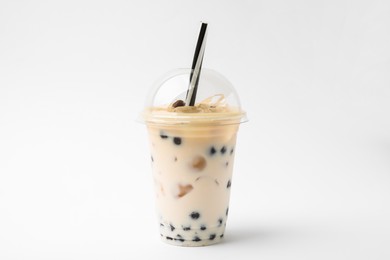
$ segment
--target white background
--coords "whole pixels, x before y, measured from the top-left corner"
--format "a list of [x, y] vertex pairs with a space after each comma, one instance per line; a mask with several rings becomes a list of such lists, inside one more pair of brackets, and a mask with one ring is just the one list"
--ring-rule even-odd
[[[0, 0], [0, 259], [346, 259], [390, 259], [390, 2], [377, 0], [361, 1], [330, 0], [324, 1], [99, 1], [86, 0], [50, 1], [22, 1]], [[238, 142], [229, 219], [224, 242], [215, 246], [199, 248], [183, 248], [166, 245], [160, 242], [155, 216], [149, 150], [144, 126], [134, 121], [142, 109], [147, 90], [158, 77], [174, 68], [190, 66], [201, 20], [209, 22], [208, 40], [203, 66], [215, 69], [225, 75], [236, 87], [251, 122], [241, 125]]]

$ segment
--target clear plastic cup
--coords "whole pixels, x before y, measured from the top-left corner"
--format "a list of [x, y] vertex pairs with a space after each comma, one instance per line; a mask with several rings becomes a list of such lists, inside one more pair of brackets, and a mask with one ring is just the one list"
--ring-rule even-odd
[[229, 210], [229, 203], [237, 133], [240, 123], [247, 121], [246, 114], [241, 108], [239, 98], [231, 83], [227, 79], [217, 72], [209, 69], [202, 69], [199, 82], [195, 107], [181, 107], [173, 108], [172, 104], [179, 100], [185, 100], [191, 72], [191, 69], [177, 69], [169, 73], [157, 82], [147, 98], [144, 110], [141, 115], [141, 119], [147, 126], [150, 142], [151, 160], [156, 198], [156, 206], [159, 223], [161, 239], [165, 242], [180, 246], [203, 246], [218, 243], [224, 236], [225, 228]]

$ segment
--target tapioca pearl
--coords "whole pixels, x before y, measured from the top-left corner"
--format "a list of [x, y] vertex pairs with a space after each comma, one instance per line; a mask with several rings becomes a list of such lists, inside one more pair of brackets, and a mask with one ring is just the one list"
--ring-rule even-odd
[[222, 234], [221, 233], [220, 238], [223, 238], [224, 236], [224, 234]]
[[210, 234], [209, 239], [210, 240], [214, 240], [216, 238], [216, 234]]
[[228, 216], [229, 208], [229, 206], [226, 210], [226, 216]]
[[166, 239], [169, 240], [173, 240], [173, 238], [168, 236], [166, 236]]
[[228, 168], [229, 164], [228, 160], [225, 164], [226, 168], [227, 166]]
[[220, 227], [222, 225], [223, 221], [222, 217], [221, 219], [220, 217], [218, 220], [218, 227]]
[[192, 159], [191, 164], [191, 168], [197, 171], [201, 171], [205, 168], [207, 163], [205, 158], [202, 156], [196, 156]]
[[175, 228], [172, 224], [169, 225], [172, 232], [173, 230], [174, 232]]
[[225, 154], [226, 150], [227, 150], [225, 146], [223, 146], [220, 151], [222, 153], [220, 154]]
[[164, 227], [164, 224], [162, 223], [160, 223], [160, 227]]
[[176, 238], [173, 239], [176, 241], [184, 242], [185, 241], [179, 233], [176, 237]]
[[209, 150], [209, 155], [212, 156], [216, 153], [216, 150], [214, 146], [212, 146]]
[[182, 226], [182, 229], [185, 231], [190, 231], [191, 230], [191, 226]]
[[228, 190], [231, 186], [231, 180], [229, 180], [227, 184], [227, 185]]
[[162, 130], [160, 133], [160, 138], [163, 139], [167, 139], [168, 138], [168, 134], [167, 136]]
[[185, 106], [185, 102], [182, 100], [179, 100], [175, 101], [172, 105], [173, 108], [184, 106]]
[[200, 242], [202, 240], [197, 236], [195, 236], [192, 241], [196, 242]]
[[190, 215], [191, 219], [195, 220], [199, 219], [200, 215], [200, 213], [199, 212], [193, 211]]
[[182, 141], [183, 140], [179, 137], [174, 137], [173, 140], [174, 144], [179, 145], [181, 145]]
[[200, 230], [204, 231], [205, 230], [208, 228], [204, 225], [201, 225]]
[[231, 155], [232, 155], [234, 151], [234, 146], [232, 149], [231, 147], [230, 154]]

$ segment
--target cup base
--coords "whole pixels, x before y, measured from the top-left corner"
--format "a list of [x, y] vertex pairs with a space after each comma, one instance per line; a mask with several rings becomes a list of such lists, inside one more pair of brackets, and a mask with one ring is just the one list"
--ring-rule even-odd
[[206, 246], [210, 245], [215, 244], [221, 241], [224, 237], [225, 225], [221, 225], [216, 227], [205, 227], [197, 229], [193, 228], [186, 227], [179, 229], [173, 228], [172, 229], [173, 225], [168, 225], [160, 225], [160, 232], [161, 240], [166, 243], [178, 246], [191, 247]]
[[176, 246], [189, 247], [198, 247], [207, 246], [219, 243], [223, 238], [223, 236], [216, 237], [212, 240], [208, 239], [202, 240], [203, 239], [195, 240], [186, 240], [179, 238], [174, 238], [166, 236], [161, 235], [161, 241], [168, 244]]

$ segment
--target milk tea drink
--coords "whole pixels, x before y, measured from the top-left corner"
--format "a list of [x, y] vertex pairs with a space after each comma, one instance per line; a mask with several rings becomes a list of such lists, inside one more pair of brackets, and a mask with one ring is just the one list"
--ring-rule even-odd
[[148, 125], [154, 185], [155, 185], [157, 208], [160, 224], [160, 233], [164, 241], [180, 245], [195, 246], [216, 243], [223, 237], [229, 209], [229, 201], [237, 130], [239, 124], [229, 125], [218, 125], [205, 119], [204, 121], [176, 126]]
[[188, 70], [176, 72], [163, 82], [152, 95], [152, 100], [146, 108], [143, 114], [143, 120], [147, 126], [150, 143], [152, 173], [155, 190], [156, 206], [161, 239], [168, 243], [181, 246], [200, 246], [209, 245], [219, 242], [224, 236], [229, 209], [229, 203], [237, 133], [240, 124], [245, 116], [239, 105], [238, 97], [230, 84], [217, 72], [204, 69], [203, 85], [218, 84], [218, 87], [210, 87], [200, 92], [199, 97], [206, 97], [194, 106], [177, 106], [177, 98], [171, 99], [169, 104], [159, 105], [155, 102], [159, 91], [168, 91], [163, 86], [170, 85], [168, 81], [175, 81], [178, 77], [188, 74]]

